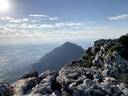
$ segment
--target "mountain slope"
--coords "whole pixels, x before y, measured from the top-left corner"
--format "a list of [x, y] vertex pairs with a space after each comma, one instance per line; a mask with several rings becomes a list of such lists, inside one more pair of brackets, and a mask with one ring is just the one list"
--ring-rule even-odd
[[65, 43], [61, 46], [54, 49], [50, 52], [44, 56], [42, 56], [44, 57], [40, 59], [39, 62], [38, 62], [34, 64], [32, 69], [38, 71], [39, 73], [49, 69], [52, 69], [57, 70], [63, 66], [63, 64], [68, 63], [73, 60], [79, 59], [84, 52], [84, 50], [79, 46], [78, 46], [75, 44], [68, 42]]

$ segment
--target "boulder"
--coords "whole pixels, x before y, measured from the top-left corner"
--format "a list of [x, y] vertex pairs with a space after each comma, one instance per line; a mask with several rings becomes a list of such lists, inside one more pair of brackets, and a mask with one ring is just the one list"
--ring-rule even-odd
[[55, 77], [59, 74], [55, 71], [53, 70], [50, 70], [46, 71], [42, 73], [39, 75], [39, 79], [42, 80], [47, 77], [49, 76], [54, 78], [55, 80]]
[[31, 78], [23, 79], [17, 81], [11, 85], [14, 91], [14, 96], [19, 96], [29, 94], [32, 90], [32, 88], [36, 86], [39, 82], [39, 79], [34, 77]]
[[[127, 96], [127, 88], [123, 86], [124, 88], [124, 90], [120, 89], [122, 88], [119, 84], [112, 83], [113, 81], [114, 80], [110, 77], [106, 77], [107, 79], [106, 81], [106, 79], [102, 82], [101, 83], [97, 83], [89, 79], [85, 79], [83, 83], [83, 84], [78, 85], [76, 91], [73, 92], [73, 96]], [[118, 87], [120, 86], [120, 88]]]
[[[50, 71], [43, 72], [43, 73], [39, 75], [39, 80], [40, 78], [41, 82], [35, 86], [32, 90], [31, 94], [35, 95], [39, 94], [44, 95], [50, 95], [51, 93], [51, 96], [55, 96], [53, 95], [57, 96], [54, 94], [59, 94], [59, 91], [60, 89], [56, 87], [60, 86], [58, 84], [57, 86], [56, 77], [58, 75], [56, 71], [48, 70]], [[55, 89], [59, 89], [57, 90]]]
[[57, 82], [58, 82], [60, 83], [62, 87], [61, 91], [66, 92], [64, 93], [68, 92], [66, 93], [71, 94], [76, 90], [77, 86], [78, 86], [83, 83], [85, 79], [94, 80], [94, 75], [99, 74], [98, 70], [93, 69], [95, 68], [90, 68], [76, 67], [65, 67], [67, 68], [62, 68], [59, 72], [59, 76], [57, 78]]

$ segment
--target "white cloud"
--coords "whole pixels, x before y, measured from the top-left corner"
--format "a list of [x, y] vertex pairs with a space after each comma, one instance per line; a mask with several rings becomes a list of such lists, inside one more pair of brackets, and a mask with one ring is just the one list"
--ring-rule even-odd
[[128, 14], [123, 14], [121, 15], [112, 17], [108, 17], [110, 18], [108, 19], [112, 21], [113, 20], [123, 20], [128, 19]]
[[[16, 44], [31, 43], [45, 43], [60, 42], [68, 40], [74, 40], [74, 36], [76, 41], [77, 40], [88, 38], [100, 37], [101, 36], [100, 34], [107, 36], [104, 33], [105, 31], [106, 33], [109, 28], [106, 26], [98, 26], [91, 24], [90, 25], [87, 23], [93, 23], [92, 21], [88, 22], [67, 22], [60, 22], [59, 17], [51, 17], [44, 15], [37, 14], [33, 14], [29, 16], [28, 17], [12, 18], [8, 16], [2, 17], [0, 17], [0, 20], [8, 21], [0, 26], [0, 44], [4, 43], [8, 44], [8, 40], [9, 41]], [[47, 21], [43, 21], [43, 20], [45, 17]]]
[[92, 21], [87, 21], [88, 24], [94, 24], [96, 22]]
[[54, 28], [55, 28], [54, 25], [50, 24], [43, 24], [37, 27], [39, 28], [43, 28], [43, 29], [47, 28], [51, 28], [49, 29]]
[[8, 23], [17, 23], [15, 24], [20, 23], [35, 23], [33, 24], [38, 23], [42, 23], [44, 20], [45, 22], [49, 21], [47, 22], [52, 21], [58, 21], [60, 18], [56, 16], [57, 17], [51, 17], [46, 15], [38, 14], [33, 14], [29, 15], [26, 19], [26, 17], [20, 18], [22, 17], [18, 18], [14, 18], [7, 16], [0, 17], [0, 19], [2, 22], [5, 21]]
[[4, 16], [6, 17], [0, 17], [0, 20], [7, 21], [9, 21], [15, 19], [8, 16]]
[[110, 28], [107, 26], [96, 26], [98, 27], [87, 26], [86, 29], [89, 30], [106, 30]]
[[[18, 31], [12, 34], [8, 33], [10, 34], [7, 34], [0, 35], [0, 43], [7, 43], [9, 42], [7, 41], [11, 41], [9, 43], [17, 44], [29, 44], [34, 43], [38, 44], [41, 43], [45, 44], [46, 42], [46, 44], [51, 43], [55, 43], [59, 42], [57, 43], [68, 41], [73, 41], [84, 40], [82, 41], [91, 40], [95, 40], [101, 38], [109, 38], [113, 36], [114, 36], [116, 35], [110, 32], [102, 31], [76, 31], [78, 32], [74, 31], [70, 32], [71, 31], [63, 31], [59, 30], [61, 31], [51, 32], [18, 32]], [[74, 38], [75, 36], [75, 40]], [[108, 35], [109, 34], [111, 35]], [[6, 35], [6, 38], [5, 36]]]
[[82, 23], [76, 23], [70, 22], [72, 23], [66, 23], [67, 26], [72, 26], [70, 27], [75, 26], [82, 26], [86, 24]]
[[52, 21], [59, 20], [59, 17], [49, 17], [49, 20], [54, 20]]
[[9, 21], [12, 23], [20, 23], [25, 22], [29, 22], [29, 19], [27, 18], [23, 18], [21, 19], [14, 19]]
[[27, 22], [30, 20], [27, 18], [23, 18], [22, 21]]
[[[82, 27], [83, 25], [83, 28], [85, 24], [83, 23], [77, 23], [71, 22], [67, 23], [69, 22], [64, 23], [60, 23], [46, 24], [45, 23], [43, 24], [33, 23], [35, 24], [27, 23], [23, 22], [23, 20], [14, 20], [12, 21], [16, 23], [11, 24], [7, 24], [4, 26], [11, 28], [13, 28], [18, 29], [16, 28], [22, 29], [26, 29], [27, 28], [35, 30], [33, 29], [37, 30], [35, 29], [41, 29], [39, 30], [44, 29], [50, 30], [49, 29], [61, 28], [63, 28], [67, 27], [65, 28], [78, 27]], [[10, 22], [12, 22], [11, 20]]]
[[43, 18], [43, 20], [48, 20], [55, 21], [59, 20], [59, 17], [50, 17], [46, 15], [40, 14], [32, 14], [28, 16], [40, 19]]
[[71, 22], [67, 22], [65, 23], [55, 23], [54, 26], [57, 27], [69, 27], [80, 26], [84, 26], [86, 24], [82, 23], [77, 23]]
[[20, 19], [13, 19], [15, 20], [10, 20], [11, 23], [21, 23], [23, 21]]
[[34, 19], [29, 22], [34, 23], [38, 22], [38, 20]]
[[18, 23], [25, 22], [29, 22], [29, 18], [20, 18], [22, 19], [17, 18], [13, 18], [8, 16], [3, 16], [5, 17], [0, 17], [0, 20], [5, 21], [7, 21], [13, 23]]
[[42, 17], [49, 17], [47, 15], [39, 14], [31, 14], [28, 16], [37, 18]]
[[55, 26], [57, 27], [61, 27], [65, 26], [65, 23], [56, 23]]

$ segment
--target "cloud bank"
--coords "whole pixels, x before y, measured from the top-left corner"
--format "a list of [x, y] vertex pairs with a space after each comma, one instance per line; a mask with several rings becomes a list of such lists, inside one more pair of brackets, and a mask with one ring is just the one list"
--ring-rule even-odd
[[128, 14], [122, 14], [122, 15], [111, 17], [109, 17], [109, 20], [113, 21], [116, 20], [114, 21], [119, 20], [124, 20], [128, 19]]
[[[65, 20], [66, 21], [59, 19], [61, 18], [57, 16], [53, 17], [41, 14], [31, 14], [28, 16], [24, 17], [20, 17], [16, 18], [7, 16], [1, 17], [0, 18], [0, 44], [31, 44], [32, 43], [37, 44], [44, 43], [42, 44], [50, 43], [54, 43], [68, 41], [79, 40], [92, 39], [102, 37], [104, 36], [104, 38], [109, 30], [109, 28], [108, 26], [98, 25], [97, 24], [95, 25], [93, 21], [81, 22], [75, 22], [71, 21], [69, 22]], [[74, 38], [75, 36], [75, 40]], [[9, 40], [9, 43], [8, 42]]]

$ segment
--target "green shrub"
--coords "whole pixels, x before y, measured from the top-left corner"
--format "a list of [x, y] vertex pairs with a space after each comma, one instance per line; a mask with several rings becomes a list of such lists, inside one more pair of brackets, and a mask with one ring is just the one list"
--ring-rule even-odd
[[115, 51], [120, 51], [121, 50], [121, 46], [119, 45], [114, 45], [108, 50], [112, 52]]
[[122, 48], [120, 45], [113, 45], [112, 48], [111, 46], [109, 50], [108, 48], [108, 52], [110, 56], [114, 51], [121, 53], [120, 52]]
[[89, 54], [85, 54], [84, 56], [83, 54], [82, 60], [83, 58], [84, 63], [83, 61], [82, 67], [92, 67], [93, 66], [92, 61], [94, 58], [94, 56]]
[[122, 48], [122, 50], [120, 52], [121, 57], [127, 60], [128, 60], [128, 49], [126, 48]]
[[110, 56], [114, 51], [115, 51], [119, 53], [121, 57], [127, 60], [128, 60], [128, 48], [124, 46], [118, 45], [113, 45], [108, 51]]
[[120, 74], [117, 78], [118, 81], [121, 82], [128, 84], [128, 73], [122, 73], [124, 74]]
[[126, 58], [124, 59], [128, 60], [128, 35], [125, 35], [121, 36], [119, 40], [120, 42], [123, 46], [122, 50], [120, 52], [121, 57]]
[[121, 44], [128, 47], [128, 35], [124, 35], [120, 37], [119, 40]]

